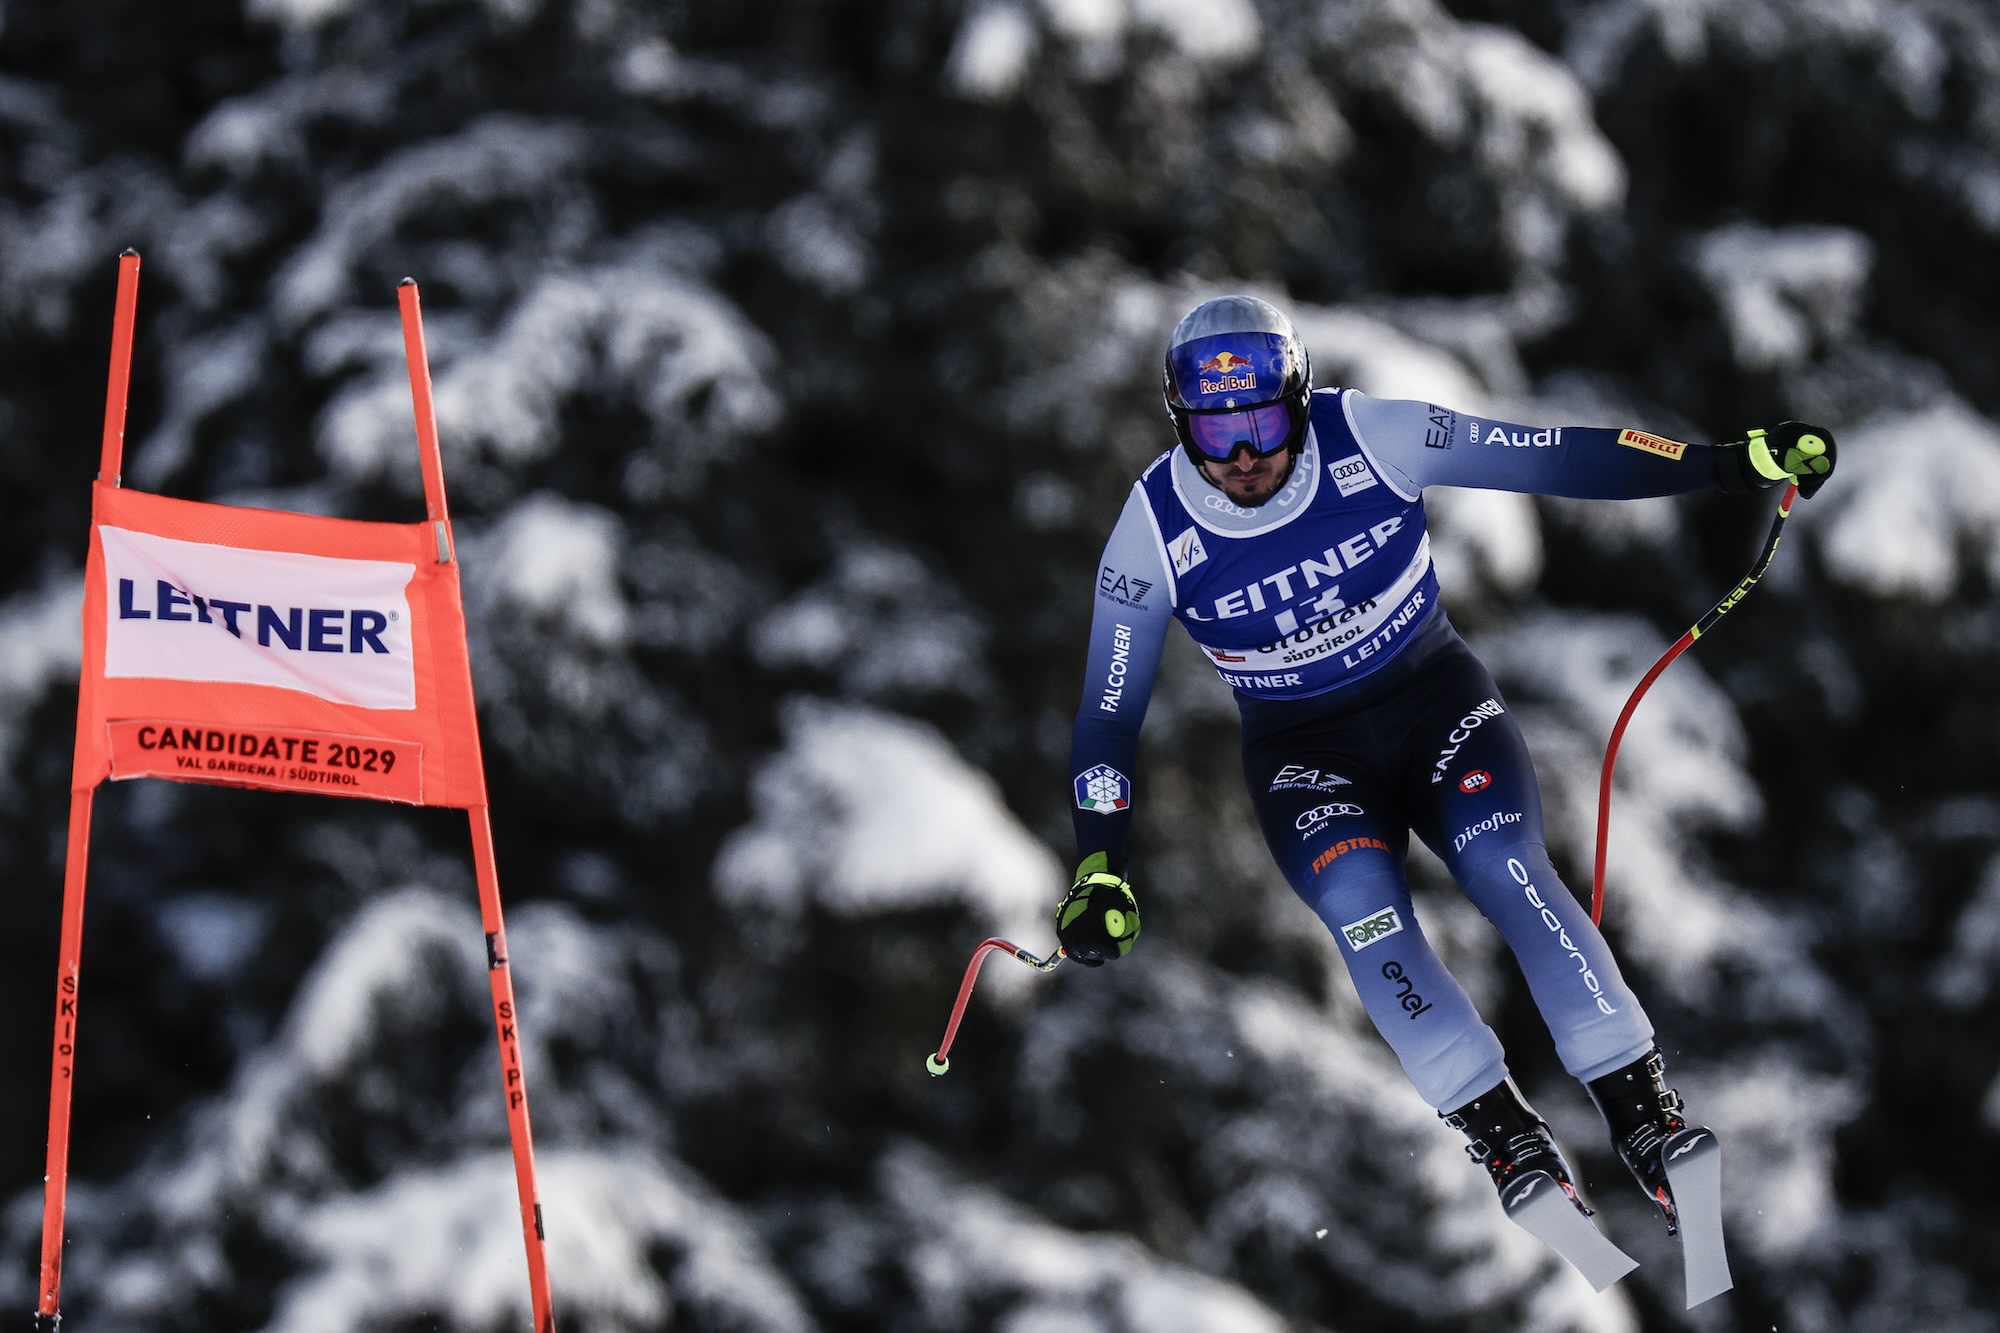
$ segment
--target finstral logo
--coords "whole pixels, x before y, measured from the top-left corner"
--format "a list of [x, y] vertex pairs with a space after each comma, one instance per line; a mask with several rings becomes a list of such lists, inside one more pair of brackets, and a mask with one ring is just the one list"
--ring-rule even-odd
[[407, 710], [416, 707], [408, 586], [416, 571], [409, 563], [339, 558], [219, 546], [100, 526], [106, 584], [106, 676], [271, 685], [362, 708]]

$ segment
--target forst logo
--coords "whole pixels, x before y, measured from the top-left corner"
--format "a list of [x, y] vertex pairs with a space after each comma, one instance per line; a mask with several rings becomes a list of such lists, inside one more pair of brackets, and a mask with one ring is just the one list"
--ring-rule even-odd
[[1391, 906], [1340, 928], [1352, 951], [1358, 952], [1383, 939], [1401, 932], [1404, 928], [1396, 909]]
[[1256, 388], [1258, 381], [1249, 359], [1228, 351], [1221, 351], [1199, 366], [1198, 392], [1208, 394], [1245, 391]]

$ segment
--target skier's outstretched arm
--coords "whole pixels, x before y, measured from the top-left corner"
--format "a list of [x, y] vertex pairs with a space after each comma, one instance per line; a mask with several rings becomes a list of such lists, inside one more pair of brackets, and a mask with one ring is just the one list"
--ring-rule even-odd
[[[1073, 889], [1059, 910], [1058, 925], [1066, 953], [1077, 961], [1092, 963], [1124, 954], [1137, 934], [1137, 911], [1123, 878], [1139, 735], [1154, 683], [1174, 600], [1174, 578], [1143, 490], [1135, 485], [1097, 566], [1095, 599], [1083, 695], [1073, 728], [1071, 758], [1073, 817], [1079, 864]], [[1103, 931], [1106, 903], [1094, 903], [1093, 891], [1103, 893], [1116, 920], [1129, 916], [1129, 930]]]
[[1831, 432], [1794, 422], [1751, 433], [1748, 439], [1717, 446], [1679, 442], [1639, 430], [1576, 426], [1526, 426], [1423, 402], [1374, 398], [1349, 390], [1341, 403], [1359, 441], [1401, 490], [1412, 495], [1429, 485], [1487, 488], [1584, 499], [1629, 499], [1718, 489], [1735, 493], [1761, 489], [1794, 477], [1809, 497], [1833, 470], [1834, 446]]

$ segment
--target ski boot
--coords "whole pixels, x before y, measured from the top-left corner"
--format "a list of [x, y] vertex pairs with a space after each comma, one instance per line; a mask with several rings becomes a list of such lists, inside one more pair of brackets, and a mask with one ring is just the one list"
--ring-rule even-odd
[[1633, 1063], [1585, 1084], [1608, 1127], [1612, 1145], [1638, 1184], [1664, 1215], [1669, 1233], [1680, 1237], [1686, 1272], [1688, 1309], [1732, 1288], [1723, 1242], [1720, 1204], [1721, 1150], [1712, 1130], [1688, 1123], [1682, 1098], [1663, 1084], [1664, 1060], [1657, 1047]]
[[1468, 1154], [1488, 1171], [1508, 1218], [1542, 1240], [1578, 1270], [1600, 1292], [1638, 1265], [1604, 1237], [1588, 1219], [1593, 1214], [1577, 1193], [1572, 1175], [1545, 1122], [1527, 1106], [1509, 1079], [1452, 1112], [1440, 1112], [1441, 1119], [1469, 1137]]

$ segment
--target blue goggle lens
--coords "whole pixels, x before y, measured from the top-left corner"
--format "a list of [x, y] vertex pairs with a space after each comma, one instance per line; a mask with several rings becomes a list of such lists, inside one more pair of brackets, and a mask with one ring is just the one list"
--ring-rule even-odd
[[1201, 456], [1220, 462], [1229, 462], [1239, 448], [1248, 448], [1254, 457], [1263, 458], [1284, 447], [1290, 433], [1292, 422], [1290, 409], [1283, 401], [1242, 410], [1227, 412], [1191, 412], [1186, 417], [1188, 438]]

